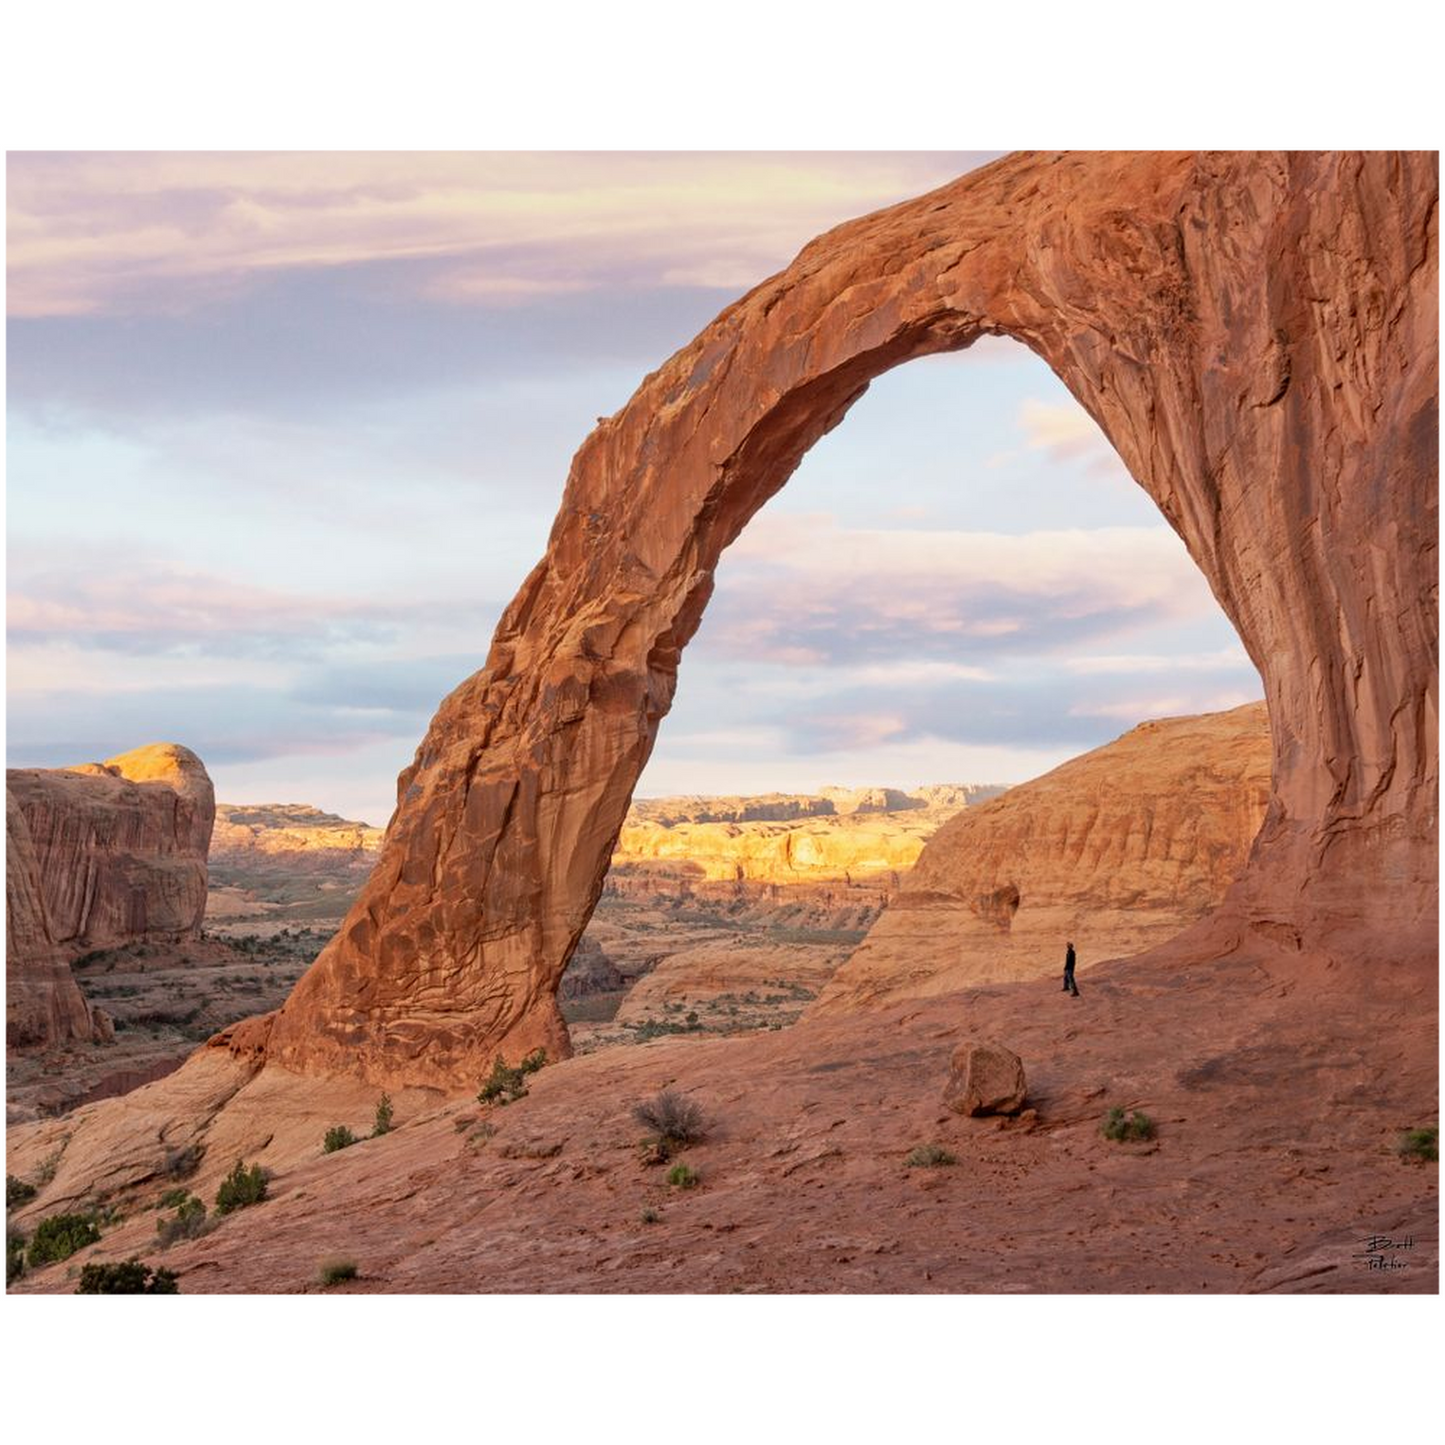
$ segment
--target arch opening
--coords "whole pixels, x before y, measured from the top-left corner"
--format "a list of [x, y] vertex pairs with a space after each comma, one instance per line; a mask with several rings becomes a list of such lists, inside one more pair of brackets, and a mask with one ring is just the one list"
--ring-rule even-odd
[[[733, 1033], [791, 1023], [820, 996], [830, 1009], [1057, 971], [1069, 936], [1089, 964], [1138, 952], [1180, 932], [1213, 908], [1242, 867], [1269, 798], [1269, 742], [1259, 678], [1188, 554], [1092, 422], [1043, 362], [1013, 341], [986, 336], [967, 349], [913, 360], [878, 377], [840, 425], [818, 442], [721, 557], [709, 606], [679, 672], [678, 695], [636, 789], [599, 901], [559, 986], [562, 1014], [580, 1051], [666, 1034]], [[1008, 808], [949, 822], [999, 793], [1113, 743], [1111, 755], [1066, 771], [1049, 791], [1018, 794]], [[1119, 736], [1160, 717], [1179, 719], [1132, 740]], [[1252, 704], [1241, 717], [1197, 718]]]

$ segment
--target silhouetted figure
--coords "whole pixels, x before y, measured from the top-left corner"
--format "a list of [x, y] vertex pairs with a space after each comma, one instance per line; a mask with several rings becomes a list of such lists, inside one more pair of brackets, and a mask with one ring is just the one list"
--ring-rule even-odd
[[1070, 992], [1076, 997], [1080, 995], [1075, 979], [1076, 956], [1073, 942], [1068, 942], [1064, 967], [1063, 982], [1063, 991]]

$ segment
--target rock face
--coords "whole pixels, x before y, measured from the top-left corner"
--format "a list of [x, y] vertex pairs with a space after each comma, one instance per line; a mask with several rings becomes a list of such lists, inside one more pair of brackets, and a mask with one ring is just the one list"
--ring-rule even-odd
[[77, 986], [65, 956], [52, 939], [45, 917], [38, 862], [25, 820], [14, 795], [7, 791], [6, 895], [6, 1042], [10, 1048], [47, 1047], [73, 1042], [89, 1042], [104, 1033]]
[[949, 1079], [945, 1087], [943, 1101], [954, 1112], [967, 1116], [1016, 1113], [1024, 1106], [1026, 1083], [1022, 1062], [1015, 1053], [996, 1043], [973, 1040], [959, 1045], [952, 1054]]
[[1095, 420], [1186, 544], [1263, 676], [1272, 730], [1272, 786], [1267, 818], [1244, 874], [1191, 944], [1203, 958], [1242, 948], [1306, 950], [1318, 969], [1364, 970], [1384, 954], [1432, 970], [1437, 936], [1437, 161], [1432, 155], [1386, 153], [1016, 154], [919, 198], [835, 228], [735, 304], [662, 367], [577, 452], [546, 554], [502, 617], [484, 668], [445, 699], [398, 787], [398, 803], [378, 865], [339, 933], [277, 1014], [232, 1032], [233, 1048], [299, 1070], [469, 1089], [498, 1053], [567, 1052], [555, 987], [594, 906], [635, 785], [673, 698], [681, 653], [700, 622], [721, 552], [878, 375], [917, 356], [964, 348], [983, 333], [1013, 336], [1045, 359]]
[[1220, 714], [1146, 722], [1120, 738], [947, 823], [936, 833], [864, 941], [833, 978], [815, 1005], [820, 1010], [872, 1006], [887, 1001], [944, 993], [981, 983], [1060, 975], [1066, 941], [1075, 942], [1082, 969], [1105, 959], [1129, 956], [1175, 936], [1218, 905], [1242, 870], [1267, 812], [1270, 778], [1270, 743], [1267, 710], [1261, 702]]
[[94, 764], [61, 770], [8, 770], [6, 786], [22, 813], [35, 851], [42, 902], [51, 940], [68, 955], [140, 941], [173, 943], [198, 938], [205, 911], [208, 851], [215, 809], [212, 785], [198, 756], [175, 744], [155, 744]]

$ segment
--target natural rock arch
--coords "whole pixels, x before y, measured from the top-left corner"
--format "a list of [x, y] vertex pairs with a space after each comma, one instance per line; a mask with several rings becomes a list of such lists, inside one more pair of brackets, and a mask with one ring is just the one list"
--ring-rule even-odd
[[1190, 550], [1264, 678], [1274, 741], [1273, 801], [1245, 875], [1190, 947], [1196, 958], [1241, 947], [1302, 949], [1364, 963], [1382, 952], [1428, 960], [1436, 934], [1437, 165], [1433, 155], [1335, 154], [1017, 154], [917, 199], [841, 226], [810, 243], [790, 266], [727, 309], [588, 438], [576, 455], [547, 552], [502, 618], [484, 668], [444, 699], [410, 768], [374, 874], [340, 931], [276, 1015], [237, 1027], [223, 1042], [290, 1068], [452, 1088], [474, 1084], [496, 1055], [568, 1048], [554, 989], [597, 898], [632, 791], [673, 697], [679, 659], [706, 606], [720, 553], [879, 373], [919, 355], [962, 348], [984, 333], [1012, 335], [1043, 357], [1095, 419]]

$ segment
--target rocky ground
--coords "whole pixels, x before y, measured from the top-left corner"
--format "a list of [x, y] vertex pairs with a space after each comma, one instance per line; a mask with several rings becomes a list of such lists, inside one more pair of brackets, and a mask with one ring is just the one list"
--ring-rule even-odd
[[[12, 1222], [24, 1232], [44, 1215], [86, 1204], [118, 1212], [99, 1244], [19, 1280], [21, 1291], [68, 1292], [83, 1262], [135, 1254], [178, 1271], [182, 1292], [315, 1292], [322, 1258], [346, 1256], [359, 1274], [337, 1288], [354, 1292], [663, 1291], [1432, 1292], [1438, 1288], [1437, 1167], [1395, 1153], [1402, 1131], [1437, 1118], [1433, 994], [1416, 969], [1384, 970], [1362, 985], [1281, 950], [1191, 966], [1166, 952], [1082, 972], [1078, 1000], [1046, 982], [1006, 983], [864, 1014], [807, 1018], [795, 1027], [734, 1037], [676, 1036], [542, 1068], [524, 1098], [506, 1106], [412, 1091], [397, 1097], [395, 1131], [330, 1155], [321, 1152], [324, 1129], [342, 1121], [364, 1134], [377, 1099], [362, 1085], [255, 1075], [217, 1050], [172, 1078], [24, 1134], [12, 1151], [11, 1169], [48, 1185]], [[970, 1035], [1002, 1040], [1025, 1060], [1029, 1110], [1016, 1120], [960, 1118], [940, 1104], [953, 1046]], [[224, 1217], [205, 1237], [159, 1250], [157, 1201], [179, 1182], [210, 1202], [222, 1175], [241, 1157], [274, 1170], [266, 1201]], [[698, 1101], [710, 1122], [704, 1139], [677, 1155], [698, 1178], [692, 1189], [668, 1184], [669, 1166], [647, 1163], [633, 1106], [669, 1086]], [[157, 1145], [202, 1112], [200, 1162], [190, 1178], [167, 1177]], [[1158, 1126], [1153, 1141], [1114, 1144], [1100, 1130], [1113, 1106], [1146, 1112]], [[102, 1198], [75, 1191], [102, 1173], [100, 1154], [116, 1187]], [[955, 1162], [909, 1166], [911, 1150], [937, 1145]]]

